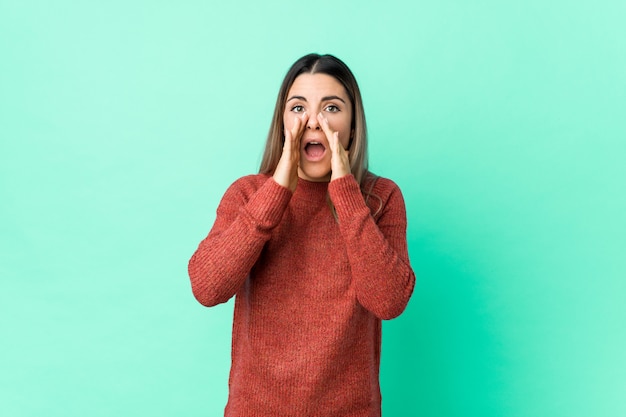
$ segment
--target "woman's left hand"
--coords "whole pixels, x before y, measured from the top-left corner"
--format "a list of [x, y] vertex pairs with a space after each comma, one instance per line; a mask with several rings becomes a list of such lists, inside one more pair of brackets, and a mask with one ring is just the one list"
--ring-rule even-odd
[[331, 149], [331, 181], [342, 177], [351, 173], [350, 167], [349, 156], [348, 158], [349, 151], [345, 150], [339, 139], [339, 133], [331, 130], [327, 119], [320, 112], [317, 116], [319, 122], [325, 134]]

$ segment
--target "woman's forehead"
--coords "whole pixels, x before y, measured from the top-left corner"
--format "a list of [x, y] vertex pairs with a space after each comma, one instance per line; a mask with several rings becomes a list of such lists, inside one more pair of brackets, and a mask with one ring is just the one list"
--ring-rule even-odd
[[326, 74], [318, 73], [312, 74], [306, 73], [298, 76], [294, 81], [290, 89], [289, 90], [287, 99], [294, 95], [301, 96], [307, 99], [314, 99], [332, 95], [341, 97], [347, 100], [348, 96], [342, 84], [334, 77]]

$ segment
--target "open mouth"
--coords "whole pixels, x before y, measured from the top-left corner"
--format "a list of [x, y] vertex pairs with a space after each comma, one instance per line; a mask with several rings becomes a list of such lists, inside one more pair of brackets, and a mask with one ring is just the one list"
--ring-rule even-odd
[[312, 141], [308, 143], [307, 143], [304, 148], [305, 154], [312, 159], [319, 159], [324, 155], [325, 151], [325, 147], [319, 142]]

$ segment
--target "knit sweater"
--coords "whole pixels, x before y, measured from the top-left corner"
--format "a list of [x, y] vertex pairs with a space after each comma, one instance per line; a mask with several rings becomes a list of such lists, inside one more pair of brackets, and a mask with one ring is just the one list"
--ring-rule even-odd
[[[188, 268], [193, 294], [202, 305], [211, 306], [225, 302], [235, 295], [229, 396], [224, 416], [243, 417], [296, 417], [301, 416], [372, 417], [381, 415], [381, 396], [379, 382], [381, 339], [381, 319], [393, 319], [404, 310], [413, 291], [415, 278], [409, 262], [406, 240], [406, 217], [404, 200], [396, 184], [386, 178], [378, 178], [366, 199], [352, 174], [327, 183], [299, 180], [295, 192], [279, 185], [270, 176], [258, 174], [240, 178], [228, 188], [218, 208], [215, 223], [190, 260]], [[328, 203], [328, 196], [335, 207], [336, 218]]]

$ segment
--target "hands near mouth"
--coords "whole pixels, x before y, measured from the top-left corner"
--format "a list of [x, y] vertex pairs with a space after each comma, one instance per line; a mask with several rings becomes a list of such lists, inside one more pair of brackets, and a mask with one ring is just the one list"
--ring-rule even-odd
[[350, 167], [350, 162], [348, 157], [348, 153], [340, 142], [339, 139], [339, 133], [330, 128], [327, 118], [320, 113], [317, 116], [319, 122], [325, 134], [331, 149], [331, 181], [342, 177], [349, 174], [351, 172]]
[[[274, 180], [279, 184], [289, 189], [294, 192], [296, 187], [298, 179], [298, 168], [300, 159], [301, 147], [301, 140], [310, 116], [305, 114], [301, 117], [295, 118], [293, 126], [291, 130], [285, 128], [283, 150], [279, 161], [273, 175]], [[339, 141], [339, 133], [331, 129], [326, 117], [320, 113], [316, 115], [318, 122], [326, 136], [331, 152], [331, 176], [330, 181], [340, 178], [350, 173], [350, 164], [347, 152]]]
[[296, 187], [298, 179], [298, 168], [300, 157], [300, 146], [303, 133], [306, 126], [306, 114], [303, 118], [297, 117], [291, 130], [285, 127], [284, 136], [285, 136], [282, 153], [273, 176], [274, 180], [280, 185], [289, 189], [293, 192]]

